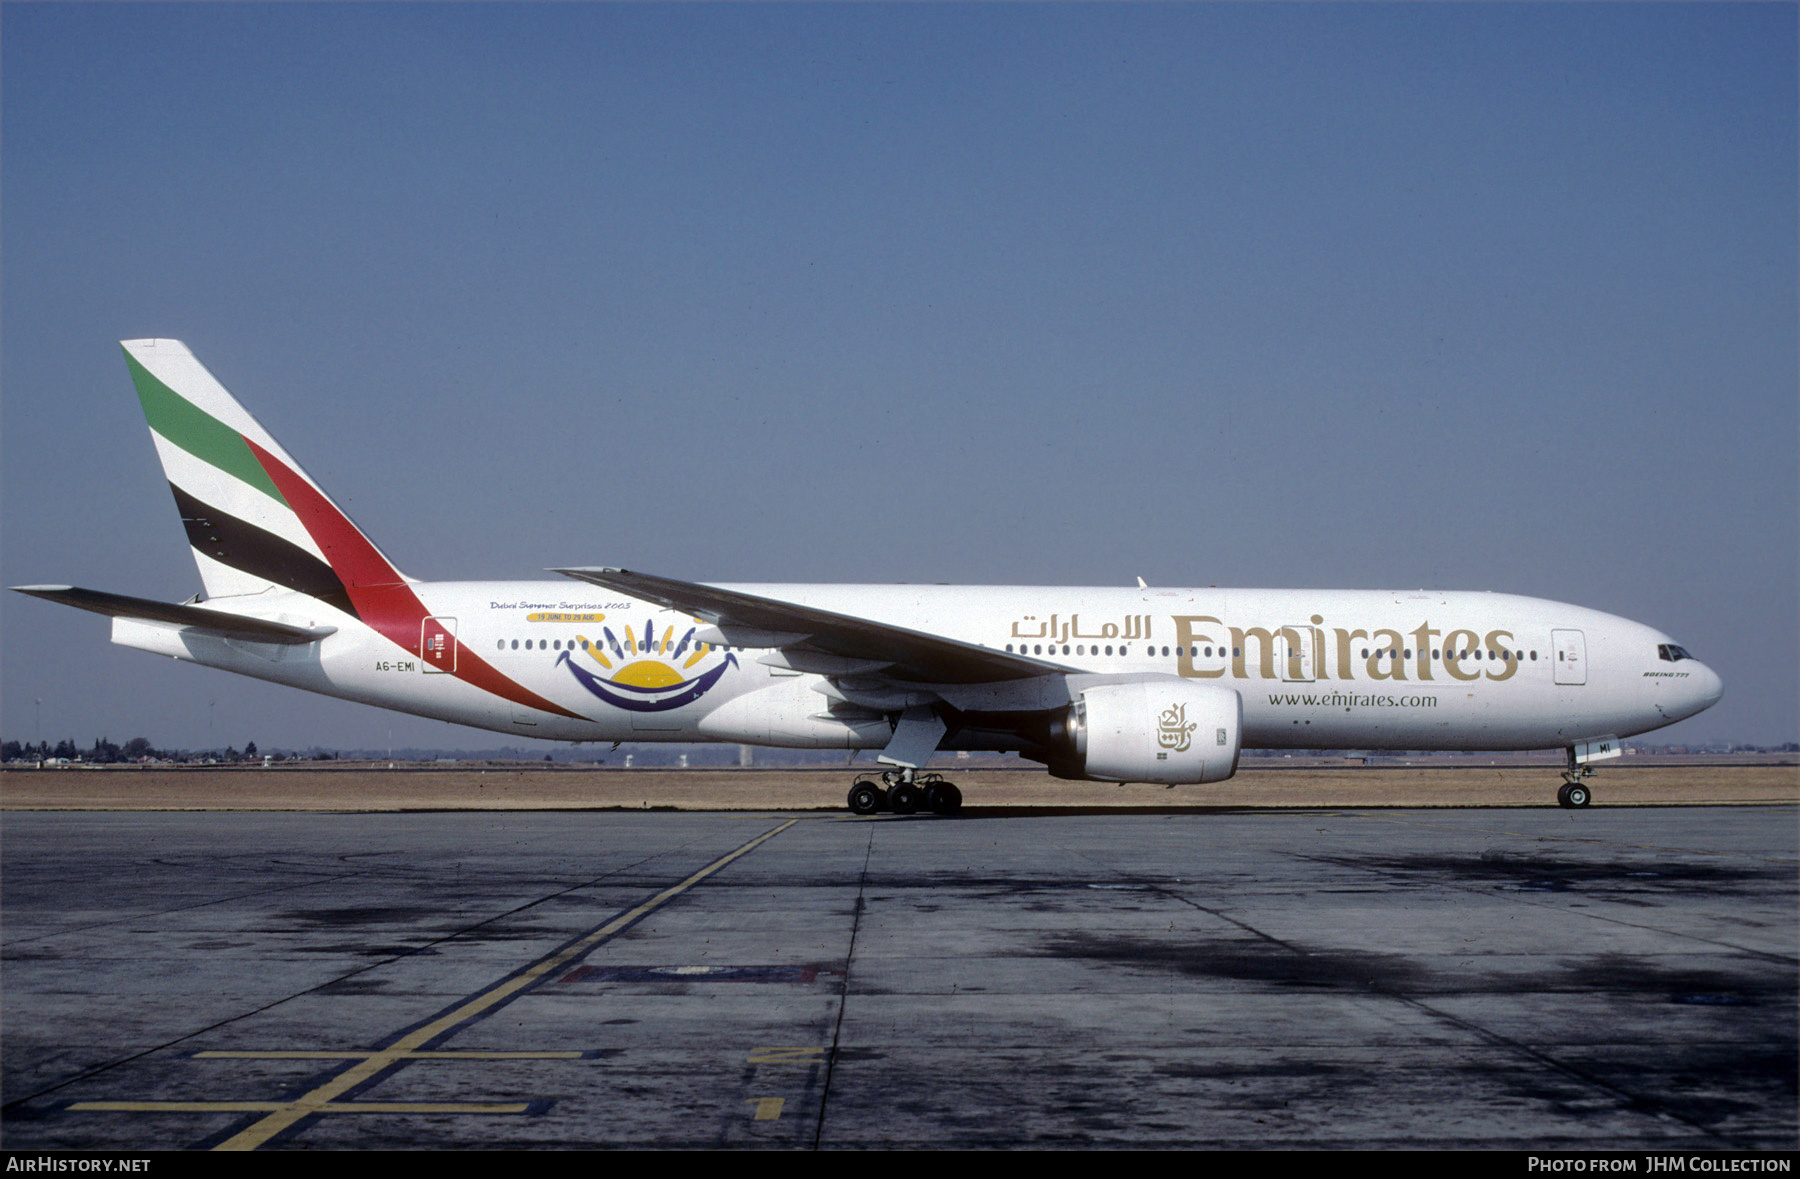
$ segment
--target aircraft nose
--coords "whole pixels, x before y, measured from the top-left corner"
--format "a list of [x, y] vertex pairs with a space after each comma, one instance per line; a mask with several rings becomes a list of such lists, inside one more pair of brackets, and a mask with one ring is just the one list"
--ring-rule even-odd
[[1695, 700], [1694, 712], [1699, 712], [1715, 704], [1722, 698], [1723, 690], [1722, 679], [1709, 667], [1701, 663], [1695, 672], [1692, 688]]
[[1690, 657], [1678, 661], [1680, 678], [1646, 681], [1662, 684], [1663, 699], [1655, 706], [1666, 723], [1682, 720], [1695, 715], [1711, 707], [1722, 698], [1723, 690], [1721, 678], [1708, 666]]

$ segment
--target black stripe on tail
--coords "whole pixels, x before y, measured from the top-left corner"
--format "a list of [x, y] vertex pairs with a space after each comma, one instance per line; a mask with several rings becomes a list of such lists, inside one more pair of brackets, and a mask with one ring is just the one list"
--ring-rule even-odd
[[344, 585], [328, 564], [283, 538], [201, 502], [172, 483], [171, 489], [192, 548], [212, 559], [250, 575], [307, 594], [356, 617], [355, 611]]

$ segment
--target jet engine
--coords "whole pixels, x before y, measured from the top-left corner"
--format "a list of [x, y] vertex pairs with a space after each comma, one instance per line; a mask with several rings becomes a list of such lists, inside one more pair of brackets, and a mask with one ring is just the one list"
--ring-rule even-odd
[[1235, 773], [1240, 749], [1242, 702], [1236, 690], [1170, 676], [1152, 676], [1121, 682], [1104, 682], [1081, 688], [1058, 728], [1056, 755], [1047, 760], [1051, 774], [1062, 778], [1178, 785], [1223, 781]]

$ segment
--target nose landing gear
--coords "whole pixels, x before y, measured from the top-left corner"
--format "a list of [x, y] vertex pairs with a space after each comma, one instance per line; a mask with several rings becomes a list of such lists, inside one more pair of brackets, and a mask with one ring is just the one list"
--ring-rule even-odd
[[1559, 805], [1567, 809], [1578, 809], [1587, 807], [1591, 801], [1591, 791], [1582, 781], [1594, 775], [1595, 771], [1590, 765], [1578, 763], [1575, 750], [1571, 748], [1568, 752], [1568, 765], [1563, 774], [1564, 782], [1557, 794]]
[[910, 768], [886, 770], [878, 775], [866, 774], [856, 780], [848, 795], [848, 807], [853, 813], [867, 816], [886, 809], [902, 815], [915, 813], [922, 808], [938, 815], [958, 814], [962, 801], [960, 789], [937, 774], [921, 774]]

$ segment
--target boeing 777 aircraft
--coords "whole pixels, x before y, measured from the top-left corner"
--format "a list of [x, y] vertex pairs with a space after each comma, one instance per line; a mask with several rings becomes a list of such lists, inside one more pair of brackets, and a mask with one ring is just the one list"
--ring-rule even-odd
[[1720, 677], [1654, 628], [1587, 608], [1500, 593], [1152, 588], [693, 583], [615, 568], [559, 568], [560, 582], [424, 582], [403, 575], [179, 341], [147, 339], [123, 342], [127, 363], [198, 565], [205, 594], [178, 605], [65, 586], [16, 586], [20, 592], [111, 616], [114, 643], [345, 699], [506, 733], [568, 741], [704, 741], [876, 751], [885, 771], [861, 775], [848, 793], [852, 812], [956, 812], [960, 790], [924, 768], [937, 750], [1015, 751], [1061, 778], [1182, 785], [1231, 778], [1243, 747], [1462, 750], [1567, 749], [1561, 805], [1586, 807], [1593, 762], [1619, 755], [1621, 739], [1693, 716], [1721, 698]]

